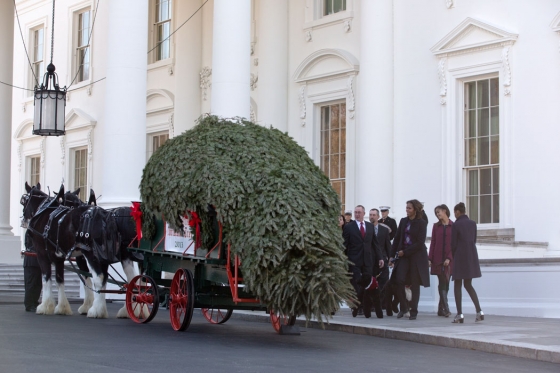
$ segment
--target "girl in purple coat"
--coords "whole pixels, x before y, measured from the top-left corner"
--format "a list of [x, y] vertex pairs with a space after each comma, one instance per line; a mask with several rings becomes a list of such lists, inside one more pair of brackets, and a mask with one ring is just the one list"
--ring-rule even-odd
[[481, 309], [476, 292], [472, 285], [472, 279], [481, 277], [481, 273], [476, 245], [477, 231], [476, 223], [467, 217], [464, 203], [461, 202], [454, 207], [454, 212], [456, 220], [453, 226], [451, 245], [454, 263], [452, 271], [452, 275], [454, 282], [454, 292], [457, 309], [457, 314], [452, 323], [463, 323], [464, 319], [462, 312], [462, 286], [464, 281], [464, 286], [473, 302], [477, 312], [475, 321], [478, 322], [484, 320], [484, 315]]
[[449, 208], [444, 204], [438, 206], [434, 209], [435, 214], [439, 221], [433, 225], [428, 258], [431, 269], [431, 274], [438, 276], [438, 289], [440, 298], [438, 308], [438, 316], [443, 316], [448, 317], [452, 314], [449, 310], [447, 295], [448, 295], [450, 278], [452, 267], [452, 259], [451, 242], [453, 222], [449, 219], [450, 215]]

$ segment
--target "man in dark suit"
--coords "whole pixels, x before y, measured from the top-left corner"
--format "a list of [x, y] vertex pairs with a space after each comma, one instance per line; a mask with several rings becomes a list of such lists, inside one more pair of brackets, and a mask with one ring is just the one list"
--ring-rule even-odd
[[[371, 304], [369, 304], [369, 297], [364, 297], [364, 290], [371, 284], [374, 271], [374, 259], [383, 257], [375, 233], [374, 227], [370, 222], [364, 222], [365, 208], [359, 204], [354, 210], [354, 215], [355, 221], [345, 225], [343, 232], [345, 251], [352, 264], [349, 269], [352, 274], [351, 282], [358, 296], [358, 300], [362, 305], [365, 318], [371, 317]], [[353, 308], [352, 311], [353, 318], [357, 316], [358, 312], [358, 308]], [[384, 262], [381, 258], [377, 263], [380, 268], [384, 268]]]
[[390, 240], [392, 241], [394, 238], [396, 234], [397, 229], [397, 225], [396, 220], [388, 216], [389, 214], [390, 207], [388, 206], [380, 206], [380, 209], [382, 216], [379, 220], [379, 223], [381, 223], [388, 227], [390, 232]]
[[35, 312], [37, 307], [38, 306], [42, 288], [42, 275], [36, 255], [33, 249], [33, 245], [29, 231], [26, 231], [25, 238], [25, 251], [22, 251], [24, 272], [24, 286], [25, 290], [24, 301], [25, 310], [28, 312]]
[[[392, 251], [389, 228], [379, 223], [380, 213], [378, 209], [375, 208], [370, 210], [369, 215], [369, 221], [373, 224], [378, 242], [380, 246], [381, 254], [385, 265], [381, 268], [375, 265], [374, 272], [374, 276], [377, 276], [377, 280], [379, 285], [379, 291], [372, 294], [373, 298], [373, 303], [375, 307], [376, 314], [378, 318], [382, 318], [383, 314], [382, 310], [383, 306], [386, 308], [388, 317], [392, 315], [392, 311], [391, 302], [387, 306], [384, 297], [383, 290], [389, 279], [389, 272], [388, 261]], [[380, 299], [376, 299], [377, 296]]]

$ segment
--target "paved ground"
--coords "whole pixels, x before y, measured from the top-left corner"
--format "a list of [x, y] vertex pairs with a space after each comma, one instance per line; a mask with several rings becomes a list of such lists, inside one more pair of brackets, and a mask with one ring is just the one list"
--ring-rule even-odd
[[[144, 325], [135, 324], [131, 321], [114, 319], [94, 320], [81, 316], [41, 316], [23, 311], [23, 306], [4, 300], [0, 305], [0, 372], [109, 372], [225, 372], [371, 372], [479, 372], [559, 372], [559, 365], [538, 361], [463, 349], [442, 347], [387, 338], [382, 338], [310, 328], [301, 328], [301, 336], [279, 336], [268, 323], [254, 321], [260, 320], [254, 315], [238, 315], [223, 325], [209, 325], [196, 309], [192, 324], [186, 333], [172, 331], [166, 310], [162, 309], [151, 323]], [[121, 304], [109, 304], [109, 313], [113, 318]], [[355, 319], [356, 324], [373, 323], [380, 320]], [[412, 324], [412, 321], [399, 320], [399, 323]], [[397, 320], [385, 320], [381, 322], [397, 323]], [[244, 320], [239, 317], [250, 317], [252, 321]], [[75, 311], [79, 304], [72, 304]]]

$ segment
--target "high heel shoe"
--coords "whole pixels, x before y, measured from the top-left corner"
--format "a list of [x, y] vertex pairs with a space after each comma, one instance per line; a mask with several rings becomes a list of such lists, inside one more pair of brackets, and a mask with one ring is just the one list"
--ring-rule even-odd
[[457, 314], [452, 322], [453, 323], [462, 323], [464, 322], [464, 318], [463, 314]]
[[480, 312], [477, 312], [475, 322], [483, 321], [484, 319], [484, 314], [481, 310]]

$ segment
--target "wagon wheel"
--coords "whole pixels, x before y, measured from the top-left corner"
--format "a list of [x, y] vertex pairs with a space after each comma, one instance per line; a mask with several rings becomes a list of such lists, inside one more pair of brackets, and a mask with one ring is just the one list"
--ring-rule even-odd
[[126, 308], [130, 319], [137, 323], [148, 323], [154, 318], [158, 311], [159, 303], [158, 287], [154, 280], [149, 276], [145, 275], [140, 275], [133, 278], [127, 286], [126, 297]]
[[280, 329], [281, 325], [293, 326], [294, 325], [296, 320], [296, 316], [292, 315], [291, 316], [281, 315], [275, 312], [276, 311], [271, 311], [270, 313], [270, 317], [272, 325], [274, 329], [277, 333], [280, 333]]
[[171, 325], [174, 330], [179, 331], [183, 331], [187, 329], [192, 319], [194, 303], [194, 284], [192, 274], [188, 269], [178, 269], [173, 278], [171, 285], [169, 297], [169, 306]]
[[201, 308], [202, 313], [206, 320], [213, 324], [222, 324], [229, 320], [233, 312], [233, 308], [220, 309], [222, 308]]

